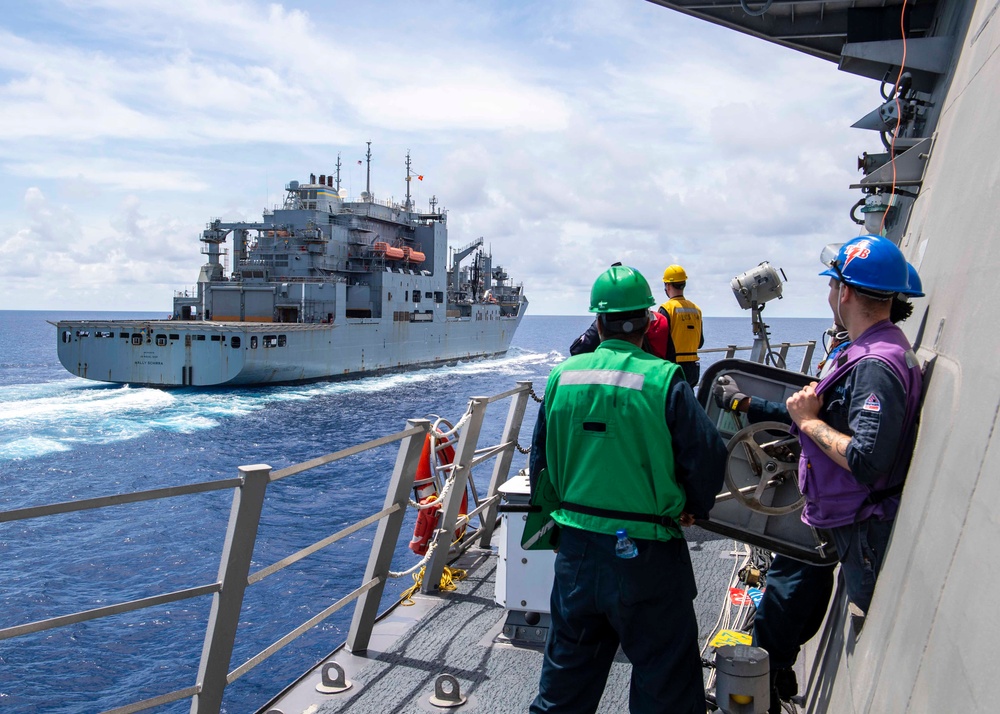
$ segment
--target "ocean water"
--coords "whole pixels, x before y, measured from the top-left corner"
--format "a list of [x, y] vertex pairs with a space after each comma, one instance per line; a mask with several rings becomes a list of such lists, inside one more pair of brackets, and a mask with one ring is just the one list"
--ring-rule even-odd
[[[568, 344], [588, 326], [591, 317], [526, 316], [505, 357], [346, 382], [227, 390], [161, 390], [102, 384], [71, 377], [57, 361], [55, 329], [46, 320], [94, 317], [161, 317], [159, 313], [59, 313], [0, 311], [0, 511], [236, 476], [240, 464], [267, 463], [277, 469], [402, 429], [407, 418], [438, 415], [454, 421], [463, 414], [469, 396], [501, 393], [521, 380], [532, 381], [540, 394], [549, 370], [568, 355]], [[215, 581], [232, 495], [225, 491], [0, 525], [0, 628]], [[2, 641], [0, 645], [0, 707], [3, 711], [90, 714], [194, 684], [211, 598], [203, 597]], [[269, 489], [252, 568], [268, 565], [380, 509], [397, 447], [392, 446], [277, 482]], [[232, 667], [242, 663], [358, 585], [374, 531], [373, 527], [248, 588]], [[227, 688], [225, 712], [251, 712], [346, 639], [352, 608], [346, 607]], [[742, 318], [706, 318], [706, 347], [752, 344], [750, 316]], [[770, 318], [772, 343], [819, 340], [830, 319]], [[416, 560], [401, 542], [392, 567], [402, 571]], [[386, 608], [412, 581], [391, 581], [382, 604]], [[531, 403], [522, 430], [522, 445], [528, 441], [536, 409]], [[177, 713], [190, 709], [186, 700], [153, 711]], [[490, 472], [482, 468], [475, 478], [484, 490]], [[793, 347], [788, 362], [797, 367], [803, 353]], [[703, 369], [721, 357], [703, 358]], [[412, 531], [412, 514], [403, 531]], [[527, 458], [517, 455], [515, 469]]]

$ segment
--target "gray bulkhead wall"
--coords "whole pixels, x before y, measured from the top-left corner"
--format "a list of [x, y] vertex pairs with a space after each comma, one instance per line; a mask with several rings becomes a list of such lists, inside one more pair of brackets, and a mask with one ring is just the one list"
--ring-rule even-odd
[[822, 683], [813, 682], [809, 712], [923, 713], [992, 711], [996, 709], [996, 633], [1000, 632], [1000, 609], [994, 605], [1000, 586], [1000, 570], [995, 566], [1000, 527], [996, 504], [1000, 503], [1000, 332], [995, 328], [1000, 302], [995, 278], [1000, 272], [1000, 228], [995, 215], [1000, 199], [1000, 156], [993, 138], [1000, 135], [1000, 20], [994, 2], [978, 2], [967, 31], [955, 39], [960, 54], [948, 94], [933, 99], [942, 105], [936, 140], [900, 246], [919, 271], [927, 297], [914, 299], [914, 315], [902, 325], [911, 341], [922, 335], [918, 356], [923, 361], [933, 358], [916, 446], [890, 548], [863, 631], [856, 637], [847, 622], [842, 627], [843, 648], [829, 652]]
[[430, 272], [435, 275], [443, 275], [446, 269], [447, 254], [446, 241], [446, 234], [441, 223], [436, 221], [428, 225], [420, 225], [415, 228], [413, 237], [414, 243], [419, 251], [425, 253], [426, 259], [420, 268]]

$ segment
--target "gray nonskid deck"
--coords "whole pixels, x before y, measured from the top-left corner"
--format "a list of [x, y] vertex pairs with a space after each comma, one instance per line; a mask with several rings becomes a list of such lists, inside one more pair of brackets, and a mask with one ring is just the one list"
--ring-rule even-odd
[[[318, 671], [302, 679], [299, 687], [271, 706], [281, 712], [356, 713], [489, 712], [525, 712], [536, 694], [543, 653], [540, 648], [517, 647], [497, 641], [506, 611], [494, 602], [496, 551], [469, 551], [456, 566], [468, 569], [468, 577], [458, 584], [458, 590], [438, 597], [417, 596], [415, 607], [398, 607], [381, 623], [368, 656], [354, 656], [341, 649], [328, 658], [344, 667], [353, 686], [350, 690], [334, 696], [315, 693]], [[698, 619], [700, 644], [714, 636], [720, 610], [725, 604], [734, 562], [733, 541], [693, 527], [687, 532], [699, 593], [695, 606]], [[607, 713], [627, 711], [631, 666], [620, 650], [614, 662], [599, 710]], [[428, 702], [439, 674], [455, 676], [469, 702], [454, 710], [439, 709]]]

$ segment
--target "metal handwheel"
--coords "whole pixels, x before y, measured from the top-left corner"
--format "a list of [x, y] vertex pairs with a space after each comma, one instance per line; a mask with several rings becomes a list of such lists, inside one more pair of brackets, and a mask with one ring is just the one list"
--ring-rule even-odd
[[[801, 509], [806, 499], [799, 493], [797, 483], [798, 459], [798, 440], [790, 434], [789, 426], [779, 422], [761, 422], [743, 428], [732, 437], [727, 446], [728, 451], [725, 474], [725, 482], [734, 498], [751, 510], [769, 515], [784, 515]], [[738, 448], [742, 448], [753, 473], [760, 481], [755, 486], [738, 487], [733, 478], [734, 453]], [[760, 500], [768, 488], [776, 488], [786, 483], [790, 483], [798, 497], [794, 502], [786, 505], [765, 505]], [[776, 437], [775, 432], [781, 432]]]

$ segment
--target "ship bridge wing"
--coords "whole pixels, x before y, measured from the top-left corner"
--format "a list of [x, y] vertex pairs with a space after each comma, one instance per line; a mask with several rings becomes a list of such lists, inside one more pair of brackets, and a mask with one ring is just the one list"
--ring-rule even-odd
[[[863, 43], [900, 39], [900, 17], [904, 0], [861, 0], [839, 1], [807, 0], [672, 0], [647, 0], [654, 4], [820, 58], [840, 63], [845, 45], [849, 43]], [[917, 3], [910, 1], [906, 7], [906, 36], [910, 38], [927, 36], [931, 29], [937, 2]]]

